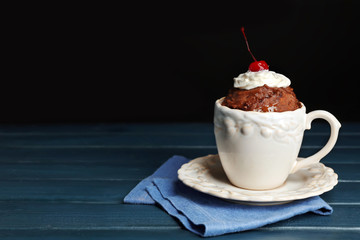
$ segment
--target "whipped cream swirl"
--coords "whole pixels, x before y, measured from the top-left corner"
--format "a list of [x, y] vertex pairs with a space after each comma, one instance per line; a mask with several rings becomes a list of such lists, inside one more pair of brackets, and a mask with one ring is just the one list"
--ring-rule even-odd
[[244, 89], [247, 90], [262, 86], [266, 84], [270, 87], [286, 87], [290, 85], [291, 81], [285, 76], [281, 74], [271, 71], [267, 70], [263, 70], [255, 72], [253, 72], [249, 70], [245, 73], [240, 74], [238, 77], [234, 78], [234, 88]]

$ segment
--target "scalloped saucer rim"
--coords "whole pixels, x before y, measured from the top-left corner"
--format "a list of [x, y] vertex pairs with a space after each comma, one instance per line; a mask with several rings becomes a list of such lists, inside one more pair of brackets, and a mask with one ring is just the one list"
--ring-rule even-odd
[[250, 190], [234, 186], [229, 181], [224, 172], [218, 154], [214, 155], [209, 155], [196, 158], [181, 166], [178, 172], [178, 178], [186, 185], [201, 192], [229, 201], [243, 204], [258, 205], [274, 205], [287, 203], [296, 200], [304, 199], [309, 197], [316, 196], [328, 191], [332, 190], [334, 186], [338, 183], [338, 175], [330, 168], [321, 163], [318, 163], [306, 168], [301, 169], [297, 172], [290, 175], [283, 185], [277, 188], [269, 190]]

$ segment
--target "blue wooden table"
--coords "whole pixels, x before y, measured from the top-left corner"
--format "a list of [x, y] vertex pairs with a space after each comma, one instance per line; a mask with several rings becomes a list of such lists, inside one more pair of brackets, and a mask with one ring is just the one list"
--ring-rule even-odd
[[[181, 124], [94, 124], [72, 125], [0, 125], [0, 239], [168, 239], [172, 238], [183, 239], [198, 239], [199, 237], [182, 228], [175, 219], [156, 206], [148, 205], [129, 205], [122, 202], [125, 195], [141, 180], [154, 172], [162, 163], [175, 154], [193, 158], [217, 152], [211, 123], [183, 123]], [[339, 183], [333, 190], [321, 195], [334, 209], [332, 216], [319, 216], [309, 213], [251, 231], [220, 236], [219, 239], [360, 239], [360, 123], [343, 123], [339, 138], [335, 148], [322, 162], [335, 170], [339, 177]], [[329, 134], [329, 127], [321, 122], [313, 124], [312, 130], [306, 132], [300, 156], [308, 156], [324, 145]]]

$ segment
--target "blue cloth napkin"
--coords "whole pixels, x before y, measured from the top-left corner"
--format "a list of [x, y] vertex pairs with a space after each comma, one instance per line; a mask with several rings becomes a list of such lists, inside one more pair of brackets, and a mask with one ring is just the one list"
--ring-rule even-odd
[[205, 194], [195, 190], [183, 184], [177, 177], [177, 170], [185, 163], [190, 160], [181, 156], [174, 156], [167, 161], [152, 175], [140, 182], [124, 199], [124, 203], [141, 204], [153, 204], [157, 203], [172, 216], [176, 217], [183, 225], [188, 230], [201, 236], [206, 237], [221, 235], [227, 233], [237, 232], [256, 228], [290, 218], [297, 215], [310, 212], [320, 215], [330, 215], [333, 211], [331, 207], [318, 196], [292, 202], [286, 204], [270, 206], [257, 206], [245, 205], [229, 202], [222, 199]]

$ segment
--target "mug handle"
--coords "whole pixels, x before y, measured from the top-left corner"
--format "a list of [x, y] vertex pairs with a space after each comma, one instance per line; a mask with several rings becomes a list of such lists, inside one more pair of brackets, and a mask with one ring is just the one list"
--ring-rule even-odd
[[312, 156], [305, 158], [297, 158], [292, 168], [290, 173], [294, 173], [300, 169], [311, 165], [317, 163], [331, 151], [337, 141], [339, 130], [341, 126], [340, 122], [330, 113], [326, 111], [321, 110], [317, 110], [311, 112], [307, 114], [306, 115], [305, 129], [309, 130], [310, 128], [311, 130], [311, 123], [313, 120], [317, 118], [321, 118], [325, 120], [330, 124], [331, 130], [330, 137], [328, 141], [324, 147]]

